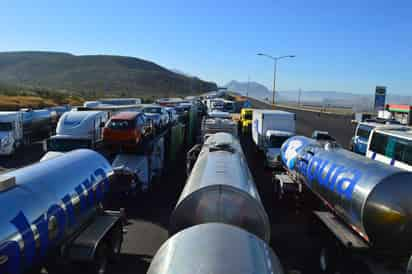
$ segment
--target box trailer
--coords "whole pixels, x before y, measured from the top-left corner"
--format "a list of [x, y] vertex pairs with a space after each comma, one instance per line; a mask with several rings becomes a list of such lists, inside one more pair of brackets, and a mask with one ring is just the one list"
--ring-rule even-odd
[[295, 132], [295, 126], [296, 114], [289, 112], [276, 110], [254, 109], [252, 116], [252, 138], [255, 144], [259, 150], [264, 150], [267, 143], [267, 138], [266, 138], [268, 130], [274, 130], [290, 132]]

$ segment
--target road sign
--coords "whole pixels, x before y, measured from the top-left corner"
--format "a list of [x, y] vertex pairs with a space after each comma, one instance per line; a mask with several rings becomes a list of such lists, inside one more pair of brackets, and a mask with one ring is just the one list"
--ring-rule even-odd
[[385, 106], [386, 96], [386, 87], [382, 86], [377, 86], [375, 92], [374, 111], [377, 112], [381, 110], [384, 110]]

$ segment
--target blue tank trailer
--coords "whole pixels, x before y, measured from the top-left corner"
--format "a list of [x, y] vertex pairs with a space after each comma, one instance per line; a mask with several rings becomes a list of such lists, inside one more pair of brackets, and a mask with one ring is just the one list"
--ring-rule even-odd
[[96, 273], [105, 273], [109, 262], [120, 252], [123, 239], [122, 216], [119, 212], [103, 210], [102, 204], [105, 194], [109, 191], [112, 178], [114, 173], [111, 166], [103, 156], [91, 150], [76, 150], [56, 158], [44, 161], [0, 175], [0, 248], [0, 273], [17, 274], [44, 267], [52, 268], [62, 262], [79, 263], [89, 268]]
[[[359, 257], [363, 260], [367, 257], [379, 258], [382, 263], [397, 263], [408, 270], [412, 269], [409, 262], [412, 249], [412, 202], [410, 198], [412, 191], [412, 173], [368, 159], [344, 149], [332, 143], [320, 143], [312, 139], [301, 136], [296, 136], [288, 139], [281, 148], [281, 160], [290, 181], [297, 185], [297, 189], [308, 190], [323, 202], [327, 209], [314, 211], [315, 224], [320, 227], [321, 234], [320, 263], [321, 270], [325, 273], [331, 273], [338, 268], [343, 272]], [[276, 173], [274, 182], [277, 192], [284, 193], [282, 178], [286, 175]], [[362, 273], [351, 269], [348, 273]]]

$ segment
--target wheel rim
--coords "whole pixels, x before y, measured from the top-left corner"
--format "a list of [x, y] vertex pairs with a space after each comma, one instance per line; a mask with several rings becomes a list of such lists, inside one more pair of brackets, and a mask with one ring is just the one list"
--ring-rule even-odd
[[328, 266], [327, 261], [327, 252], [326, 248], [322, 248], [320, 252], [320, 267], [322, 271], [326, 271]]

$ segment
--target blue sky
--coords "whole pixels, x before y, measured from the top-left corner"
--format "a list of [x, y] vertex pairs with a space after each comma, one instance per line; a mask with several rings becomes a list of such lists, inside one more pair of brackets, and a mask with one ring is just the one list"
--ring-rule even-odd
[[255, 55], [258, 51], [275, 55], [296, 54], [296, 58], [279, 62], [277, 90], [332, 90], [359, 93], [372, 93], [376, 85], [387, 85], [389, 93], [412, 95], [412, 0], [390, 0], [329, 0], [215, 1], [155, 1], [106, 1], [102, 0], [72, 1], [0, 1], [0, 30], [1, 34], [0, 51], [23, 50], [46, 50], [70, 52], [76, 54], [109, 54], [133, 56], [153, 61], [169, 68], [174, 68], [223, 85], [232, 79], [246, 81], [249, 74], [251, 79], [272, 87], [272, 61]]

